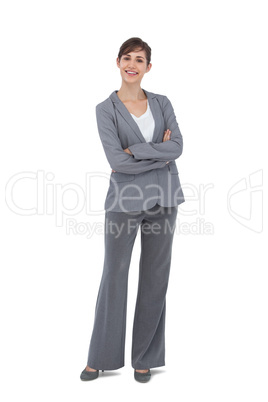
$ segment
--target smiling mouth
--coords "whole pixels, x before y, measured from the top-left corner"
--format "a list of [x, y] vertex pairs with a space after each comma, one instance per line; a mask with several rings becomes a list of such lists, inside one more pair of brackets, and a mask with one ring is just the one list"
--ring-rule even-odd
[[136, 72], [134, 72], [126, 70], [124, 71], [130, 76], [135, 76], [139, 74]]

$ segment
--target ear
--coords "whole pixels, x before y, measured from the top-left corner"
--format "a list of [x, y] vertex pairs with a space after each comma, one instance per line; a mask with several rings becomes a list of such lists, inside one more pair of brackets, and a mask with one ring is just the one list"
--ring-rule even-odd
[[152, 67], [152, 63], [149, 63], [146, 70], [146, 73], [150, 71]]
[[120, 68], [120, 64], [119, 59], [117, 56], [116, 61], [117, 67]]

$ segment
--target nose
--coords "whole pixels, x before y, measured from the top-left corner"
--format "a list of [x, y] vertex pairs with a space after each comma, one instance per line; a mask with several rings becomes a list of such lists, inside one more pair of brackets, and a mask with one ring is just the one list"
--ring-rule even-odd
[[136, 65], [135, 62], [131, 60], [128, 65], [128, 68], [131, 69], [133, 68], [134, 70]]

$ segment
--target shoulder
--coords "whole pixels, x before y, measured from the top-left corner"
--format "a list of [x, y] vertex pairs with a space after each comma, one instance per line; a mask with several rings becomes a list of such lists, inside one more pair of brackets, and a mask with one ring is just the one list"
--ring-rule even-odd
[[114, 104], [113, 100], [110, 95], [109, 97], [104, 100], [96, 105], [95, 109], [96, 117], [98, 125], [107, 125], [108, 123], [109, 127], [112, 124], [116, 126], [116, 116]]
[[108, 97], [108, 98], [101, 102], [97, 104], [95, 108], [96, 116], [97, 120], [101, 122], [102, 121], [110, 120], [115, 121], [115, 112], [113, 103], [110, 97]]
[[152, 92], [146, 91], [147, 96], [153, 100], [153, 101], [158, 102], [160, 108], [165, 116], [169, 116], [172, 114], [174, 114], [174, 109], [172, 104], [170, 100], [166, 95]]
[[147, 91], [145, 91], [148, 97], [153, 99], [154, 98], [158, 101], [161, 106], [164, 107], [170, 102], [167, 96], [163, 94], [156, 93]]
[[106, 110], [108, 111], [113, 109], [113, 104], [109, 96], [108, 98], [101, 102], [96, 105], [96, 109], [97, 111], [103, 109], [101, 110]]

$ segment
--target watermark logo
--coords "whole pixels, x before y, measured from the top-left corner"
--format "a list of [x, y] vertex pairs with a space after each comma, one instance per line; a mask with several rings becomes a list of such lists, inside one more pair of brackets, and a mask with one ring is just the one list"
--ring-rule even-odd
[[245, 227], [257, 233], [261, 233], [263, 229], [263, 170], [261, 169], [256, 171], [236, 182], [230, 189], [227, 195], [227, 207], [230, 214], [235, 220]]

